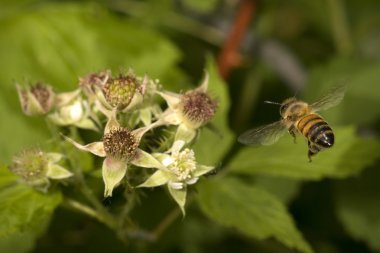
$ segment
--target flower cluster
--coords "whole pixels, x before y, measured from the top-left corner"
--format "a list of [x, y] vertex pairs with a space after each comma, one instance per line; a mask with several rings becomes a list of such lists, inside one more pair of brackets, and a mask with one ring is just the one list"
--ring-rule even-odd
[[[113, 191], [125, 178], [130, 167], [155, 169], [155, 172], [146, 178], [139, 179], [142, 183], [137, 187], [154, 187], [166, 185], [171, 195], [178, 204], [183, 212], [186, 199], [187, 186], [196, 183], [199, 177], [210, 171], [214, 167], [197, 164], [196, 155], [191, 148], [198, 130], [212, 119], [217, 109], [217, 102], [207, 94], [208, 82], [207, 73], [203, 82], [198, 88], [178, 94], [164, 90], [158, 80], [153, 80], [146, 76], [137, 76], [131, 69], [126, 73], [113, 76], [109, 69], [98, 73], [93, 73], [79, 79], [78, 89], [70, 92], [56, 94], [49, 85], [39, 83], [25, 87], [17, 86], [22, 108], [25, 114], [32, 116], [39, 115], [46, 115], [51, 122], [61, 127], [69, 126], [101, 132], [98, 141], [83, 145], [76, 141], [71, 137], [64, 136], [66, 140], [80, 150], [90, 152], [95, 155], [104, 158], [102, 168], [102, 176], [105, 186], [104, 197], [112, 196]], [[33, 185], [40, 185], [49, 178], [54, 178], [50, 172], [55, 160], [51, 160], [50, 155], [41, 156], [39, 152], [32, 152], [24, 158], [15, 158], [15, 165], [10, 169]], [[162, 153], [155, 153], [145, 146], [145, 151], [139, 147], [144, 147], [144, 135], [149, 131], [169, 127], [175, 131], [170, 147]], [[32, 171], [26, 172], [20, 169], [32, 160], [35, 166], [29, 166]], [[162, 97], [167, 104], [163, 107], [158, 102], [158, 97]]]

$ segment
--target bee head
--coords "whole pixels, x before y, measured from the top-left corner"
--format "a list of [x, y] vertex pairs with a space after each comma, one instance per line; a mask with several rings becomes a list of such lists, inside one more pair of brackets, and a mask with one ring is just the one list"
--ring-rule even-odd
[[281, 103], [280, 110], [280, 115], [284, 117], [284, 116], [287, 111], [287, 110], [291, 104], [293, 104], [296, 100], [297, 102], [297, 99], [293, 97], [289, 98], [285, 100]]

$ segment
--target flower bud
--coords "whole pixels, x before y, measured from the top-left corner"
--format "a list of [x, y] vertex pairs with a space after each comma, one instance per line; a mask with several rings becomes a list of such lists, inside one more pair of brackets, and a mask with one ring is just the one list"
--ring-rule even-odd
[[9, 168], [12, 172], [20, 177], [25, 183], [42, 191], [46, 191], [50, 184], [49, 182], [49, 178], [54, 179], [64, 179], [68, 177], [72, 176], [72, 173], [61, 166], [57, 164], [61, 159], [62, 155], [58, 153], [46, 153], [36, 148], [32, 148], [22, 152], [14, 158], [13, 162]]
[[181, 98], [179, 105], [180, 112], [184, 123], [193, 128], [197, 128], [211, 120], [215, 113], [217, 108], [217, 104], [215, 100], [211, 99], [208, 94], [202, 91], [198, 90], [194, 90], [185, 93]]
[[120, 74], [118, 78], [109, 78], [104, 86], [102, 90], [106, 100], [109, 104], [111, 106], [118, 109], [118, 110], [122, 110], [128, 106], [131, 102], [136, 92], [140, 86], [140, 82], [133, 73], [134, 72], [129, 71], [127, 75]]
[[26, 182], [31, 185], [41, 185], [46, 183], [46, 175], [48, 167], [47, 168], [48, 163], [48, 159], [41, 150], [33, 148], [35, 149], [29, 149], [22, 152], [14, 158], [13, 162], [9, 168], [12, 172], [22, 178]]
[[56, 95], [56, 108], [53, 112], [49, 114], [48, 118], [55, 124], [63, 126], [72, 125], [85, 129], [89, 129], [93, 130], [98, 131], [98, 128], [95, 122], [99, 122], [98, 121], [96, 114], [91, 111], [91, 108], [87, 100], [84, 100], [80, 95], [80, 91], [78, 88], [77, 90], [70, 92], [63, 93]]
[[17, 85], [17, 88], [22, 109], [25, 114], [29, 116], [42, 115], [46, 114], [50, 111], [54, 104], [55, 93], [53, 91], [51, 86], [46, 85], [42, 83], [37, 83], [27, 88], [23, 88]]

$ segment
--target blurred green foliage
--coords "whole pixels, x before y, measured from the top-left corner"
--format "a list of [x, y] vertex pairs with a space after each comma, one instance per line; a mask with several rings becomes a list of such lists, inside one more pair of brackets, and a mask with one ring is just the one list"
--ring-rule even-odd
[[49, 224], [53, 210], [58, 206], [62, 199], [60, 193], [46, 194], [39, 193], [27, 186], [15, 184], [17, 179], [4, 168], [0, 170], [2, 180], [0, 186], [1, 191], [0, 196], [2, 200], [0, 204], [1, 209], [0, 220], [1, 224], [0, 229], [0, 248], [1, 252], [26, 252], [31, 250], [34, 246], [36, 238], [45, 232]]
[[[175, 220], [156, 242], [152, 242], [137, 234], [125, 247], [110, 230], [95, 220], [58, 207], [62, 197], [58, 191], [44, 195], [19, 184], [3, 165], [0, 170], [0, 252], [110, 252], [182, 252], [191, 253], [217, 251], [222, 252], [316, 252], [321, 253], [380, 252], [379, 192], [380, 144], [378, 137], [380, 126], [380, 18], [378, 14], [380, 2], [373, 0], [361, 1], [345, 0], [308, 1], [304, 0], [282, 1], [257, 1], [257, 7], [241, 51], [242, 63], [225, 82], [218, 75], [215, 59], [228, 33], [228, 28], [239, 2], [219, 1], [69, 1], [25, 0], [11, 1], [1, 0], [0, 5], [0, 78], [0, 164], [9, 164], [14, 154], [31, 145], [54, 146], [55, 140], [49, 139], [47, 128], [42, 120], [22, 115], [14, 83], [43, 81], [53, 85], [57, 91], [66, 91], [76, 87], [80, 76], [104, 69], [110, 69], [116, 72], [131, 67], [139, 74], [147, 73], [153, 78], [159, 78], [166, 89], [184, 90], [199, 82], [205, 68], [210, 74], [210, 94], [218, 100], [219, 110], [210, 127], [203, 129], [194, 148], [200, 163], [216, 166], [216, 172], [203, 179], [191, 193], [194, 197], [187, 207], [187, 217]], [[343, 82], [349, 87], [346, 96], [341, 104], [321, 114], [335, 130], [337, 142], [334, 147], [317, 155], [310, 164], [307, 160], [307, 145], [300, 136], [295, 145], [291, 137], [285, 136], [277, 143], [268, 147], [243, 147], [234, 140], [244, 129], [276, 121], [279, 117], [278, 107], [262, 104], [263, 100], [280, 101], [295, 94], [311, 103], [328, 87]], [[175, 206], [163, 189], [141, 192], [132, 217], [142, 227], [153, 229]], [[101, 199], [101, 187], [96, 164], [88, 155], [69, 150], [88, 175], [88, 183]], [[116, 191], [110, 210], [117, 207], [121, 192]], [[63, 194], [78, 195], [75, 190], [63, 187]]]

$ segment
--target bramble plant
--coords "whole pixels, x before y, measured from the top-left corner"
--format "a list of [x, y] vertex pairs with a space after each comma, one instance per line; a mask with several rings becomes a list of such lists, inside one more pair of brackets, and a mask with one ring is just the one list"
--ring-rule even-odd
[[[88, 129], [103, 133], [101, 140], [83, 145], [64, 135], [64, 139], [80, 150], [89, 152], [104, 159], [102, 167], [102, 176], [104, 183], [104, 198], [111, 197], [113, 191], [125, 178], [129, 167], [157, 169], [152, 175], [146, 178], [141, 174], [135, 178], [128, 177], [125, 179], [141, 183], [135, 187], [154, 187], [168, 184], [169, 192], [185, 215], [185, 208], [187, 187], [197, 182], [199, 177], [211, 171], [214, 167], [199, 164], [196, 160], [194, 151], [189, 147], [196, 139], [197, 131], [211, 120], [217, 109], [217, 102], [207, 94], [208, 80], [207, 72], [203, 82], [200, 87], [182, 94], [177, 94], [164, 90], [157, 80], [153, 80], [146, 76], [138, 76], [131, 70], [113, 77], [109, 70], [91, 74], [81, 78], [78, 89], [71, 92], [55, 94], [51, 86], [39, 83], [22, 88], [17, 84], [21, 106], [25, 114], [30, 116], [43, 115], [52, 123], [52, 127], [59, 126]], [[23, 152], [15, 158], [10, 168], [12, 172], [19, 176], [30, 186], [46, 191], [48, 187], [48, 178], [64, 181], [70, 183], [67, 179], [74, 174], [55, 164], [64, 157], [63, 153], [46, 153], [40, 150], [32, 150]], [[166, 132], [166, 136], [156, 136], [164, 144], [152, 148], [145, 144], [144, 135], [149, 131], [155, 131], [156, 127]], [[167, 108], [162, 111], [159, 102], [154, 96], [161, 96], [167, 104]], [[67, 164], [73, 163], [70, 156], [65, 156]], [[77, 203], [74, 207], [84, 211]], [[178, 126], [175, 128], [165, 129], [172, 125]], [[138, 148], [145, 145], [146, 151]], [[72, 168], [75, 173], [79, 173], [80, 169], [76, 170]], [[154, 150], [165, 150], [159, 153]], [[74, 175], [74, 180], [79, 177]]]

